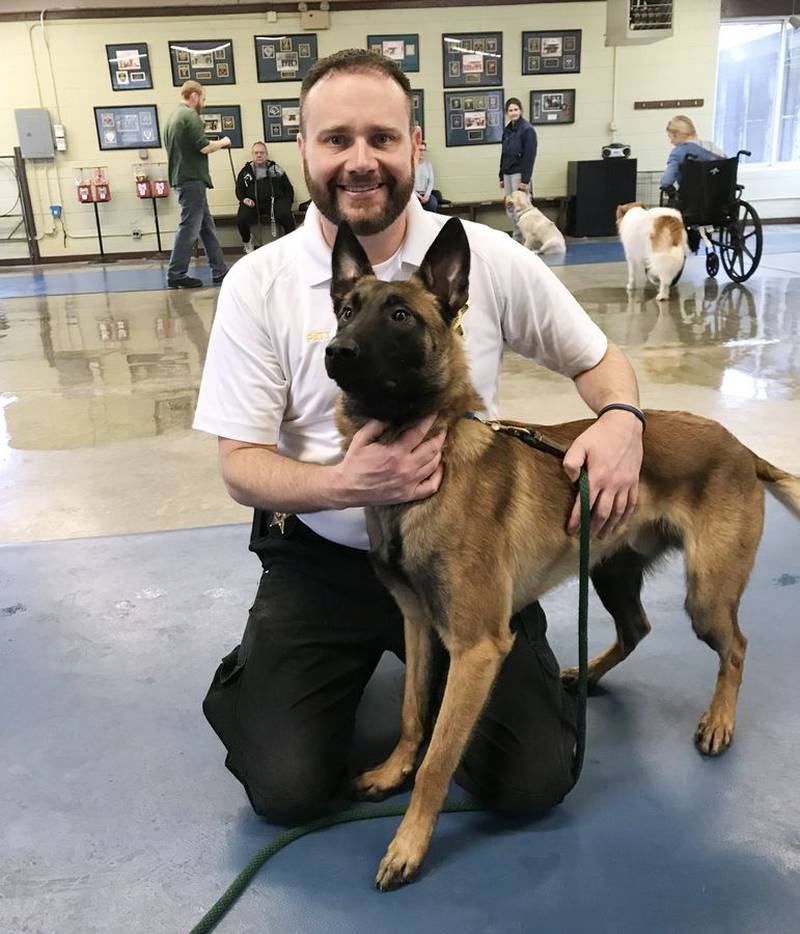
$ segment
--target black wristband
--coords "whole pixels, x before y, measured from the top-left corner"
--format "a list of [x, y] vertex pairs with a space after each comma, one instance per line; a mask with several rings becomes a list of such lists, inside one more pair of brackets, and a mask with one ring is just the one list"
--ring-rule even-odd
[[646, 419], [644, 414], [641, 409], [631, 404], [623, 403], [610, 403], [603, 407], [597, 414], [598, 419], [605, 413], [611, 410], [620, 410], [627, 411], [634, 415], [641, 423], [644, 431], [646, 427]]

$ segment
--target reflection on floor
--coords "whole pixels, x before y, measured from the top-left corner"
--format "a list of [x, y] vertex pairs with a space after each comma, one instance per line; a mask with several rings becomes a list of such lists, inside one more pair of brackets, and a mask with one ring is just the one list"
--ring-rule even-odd
[[[0, 801], [0, 929], [6, 932], [186, 932], [273, 831], [251, 813], [236, 782], [224, 770], [220, 745], [201, 717], [199, 705], [216, 663], [239, 639], [259, 570], [246, 548], [248, 512], [229, 501], [217, 473], [215, 440], [189, 430], [218, 291], [170, 292], [160, 290], [6, 298], [0, 305], [0, 527], [5, 547], [0, 550], [0, 699], [5, 783]], [[421, 881], [398, 893], [382, 896], [370, 889], [374, 868], [397, 821], [358, 824], [300, 841], [273, 861], [219, 930], [243, 932], [529, 932], [595, 931], [599, 934], [790, 934], [800, 915], [798, 697], [795, 660], [800, 649], [796, 604], [800, 570], [796, 520], [770, 502], [764, 540], [740, 616], [749, 644], [736, 743], [719, 761], [700, 758], [690, 736], [714, 684], [715, 657], [691, 635], [683, 612], [682, 567], [674, 560], [644, 590], [655, 631], [591, 700], [589, 751], [583, 779], [564, 805], [540, 821], [520, 823], [477, 814], [443, 817]], [[761, 455], [800, 473], [800, 252], [770, 252], [745, 286], [706, 280], [702, 259], [691, 259], [669, 303], [655, 303], [652, 291], [627, 296], [622, 263], [559, 266], [558, 274], [605, 332], [626, 350], [638, 371], [645, 406], [683, 408], [718, 419]], [[570, 382], [507, 354], [500, 401], [506, 417], [553, 422], [587, 414]], [[388, 659], [367, 691], [360, 727], [359, 756], [373, 761], [388, 748], [397, 727], [402, 672]], [[567, 585], [546, 599], [554, 647], [565, 663], [574, 659], [575, 585]], [[596, 602], [590, 611], [593, 651], [610, 639], [606, 615]]]
[[[209, 525], [247, 520], [247, 513], [229, 499], [217, 475], [214, 439], [191, 432], [190, 425], [218, 290], [192, 290], [49, 296], [4, 300], [0, 314], [0, 509], [5, 541], [22, 541]], [[767, 255], [755, 276], [744, 285], [706, 278], [702, 259], [692, 258], [669, 303], [656, 303], [652, 290], [627, 296], [621, 263], [562, 267], [555, 270], [604, 331], [628, 352], [638, 372], [644, 406], [687, 409], [719, 419], [754, 449], [789, 469], [800, 470], [800, 317], [800, 272], [789, 269], [800, 254]], [[587, 414], [570, 382], [508, 353], [500, 397], [504, 415], [548, 423]]]

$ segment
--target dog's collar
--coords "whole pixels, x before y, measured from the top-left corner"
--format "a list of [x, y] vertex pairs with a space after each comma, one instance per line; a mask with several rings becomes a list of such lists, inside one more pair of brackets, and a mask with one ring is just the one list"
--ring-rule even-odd
[[451, 323], [451, 327], [458, 335], [463, 337], [464, 334], [462, 324], [463, 318], [469, 307], [468, 303], [465, 303], [459, 310]]
[[478, 421], [486, 425], [496, 432], [504, 433], [516, 438], [534, 449], [544, 452], [563, 459], [566, 453], [565, 448], [548, 439], [539, 431], [520, 424], [506, 423], [495, 420], [485, 422], [473, 412], [468, 412], [463, 416], [468, 419]]

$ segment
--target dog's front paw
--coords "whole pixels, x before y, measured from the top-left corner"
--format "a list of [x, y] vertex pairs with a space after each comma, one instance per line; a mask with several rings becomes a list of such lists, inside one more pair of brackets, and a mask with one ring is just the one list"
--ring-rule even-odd
[[717, 756], [725, 752], [731, 744], [734, 731], [734, 719], [723, 714], [713, 714], [708, 710], [702, 717], [698, 725], [695, 736], [695, 744], [699, 751], [705, 755], [712, 756]]
[[627, 291], [635, 291], [635, 283], [632, 281], [628, 281], [625, 287]]
[[389, 891], [411, 882], [416, 874], [427, 851], [429, 838], [410, 835], [404, 832], [402, 826], [389, 846], [379, 866], [375, 881], [376, 887], [382, 891]]
[[[560, 676], [562, 686], [569, 691], [577, 690], [577, 686], [579, 677], [579, 671], [577, 666], [573, 666], [561, 669]], [[595, 665], [591, 660], [588, 665], [587, 674], [587, 683], [590, 687], [597, 683], [599, 679]]]
[[394, 792], [399, 791], [407, 784], [414, 771], [413, 764], [400, 764], [389, 759], [380, 766], [366, 771], [351, 781], [350, 786], [350, 795], [358, 800], [381, 801]]

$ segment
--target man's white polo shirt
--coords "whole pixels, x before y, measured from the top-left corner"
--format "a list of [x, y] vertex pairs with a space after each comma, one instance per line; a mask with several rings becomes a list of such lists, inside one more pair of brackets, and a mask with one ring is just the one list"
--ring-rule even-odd
[[[337, 387], [327, 375], [324, 363], [325, 346], [337, 330], [330, 297], [331, 252], [322, 236], [319, 211], [311, 203], [303, 227], [240, 259], [224, 279], [211, 334], [194, 423], [194, 428], [238, 441], [274, 445], [286, 456], [306, 462], [331, 465], [342, 459], [341, 438], [333, 422]], [[504, 344], [551, 370], [572, 377], [598, 363], [606, 351], [607, 340], [559, 280], [538, 257], [501, 232], [477, 223], [463, 222], [472, 250], [468, 310], [462, 325], [472, 381], [485, 404], [485, 414], [496, 418], [498, 385]], [[425, 211], [415, 197], [409, 202], [407, 234], [397, 254], [373, 270], [383, 280], [407, 279], [417, 268], [447, 217]], [[355, 548], [369, 547], [362, 508], [302, 514], [302, 521], [326, 539]]]

